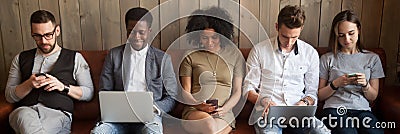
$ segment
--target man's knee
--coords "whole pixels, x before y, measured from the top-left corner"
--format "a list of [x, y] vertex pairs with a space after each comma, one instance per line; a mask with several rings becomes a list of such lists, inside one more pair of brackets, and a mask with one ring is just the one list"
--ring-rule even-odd
[[22, 119], [27, 119], [32, 120], [32, 118], [36, 118], [38, 119], [39, 117], [36, 111], [29, 107], [20, 107], [11, 112], [9, 116], [9, 120], [10, 122], [24, 120]]
[[105, 123], [99, 123], [91, 130], [91, 134], [106, 134], [104, 133], [111, 134], [116, 133], [116, 131], [115, 131], [113, 126], [111, 125], [113, 124]]
[[9, 118], [9, 122], [11, 127], [18, 133], [27, 133], [27, 132], [31, 133], [43, 131], [43, 127], [42, 129], [39, 119], [39, 116], [37, 112], [33, 109], [29, 107], [19, 107], [10, 113]]
[[161, 134], [163, 133], [162, 126], [163, 125], [147, 125], [143, 127], [142, 132], [144, 134]]
[[142, 130], [142, 133], [149, 134], [159, 134], [163, 133], [162, 118], [156, 115], [154, 119], [155, 120], [151, 122], [146, 124], [145, 125]]

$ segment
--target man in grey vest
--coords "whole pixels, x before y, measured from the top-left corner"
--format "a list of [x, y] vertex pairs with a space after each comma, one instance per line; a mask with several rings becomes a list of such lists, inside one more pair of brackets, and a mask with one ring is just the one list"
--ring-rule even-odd
[[56, 23], [55, 19], [52, 13], [44, 10], [38, 10], [32, 14], [30, 19], [31, 29], [31, 34], [37, 45], [37, 48], [21, 52], [13, 59], [9, 73], [5, 94], [7, 101], [11, 103], [16, 103], [18, 107], [10, 115], [10, 126], [18, 133], [70, 133], [72, 119], [73, 105], [73, 99], [87, 101], [91, 99], [93, 95], [93, 85], [90, 74], [88, 65], [81, 54], [77, 52], [60, 47], [57, 42], [57, 37], [61, 33], [60, 28]]

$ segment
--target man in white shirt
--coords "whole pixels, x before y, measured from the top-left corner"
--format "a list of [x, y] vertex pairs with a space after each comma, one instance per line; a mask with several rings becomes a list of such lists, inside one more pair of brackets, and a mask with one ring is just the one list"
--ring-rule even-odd
[[[247, 75], [244, 81], [244, 94], [247, 95], [249, 101], [255, 104], [255, 108], [260, 107], [268, 113], [269, 106], [296, 106], [316, 105], [317, 97], [319, 71], [319, 59], [317, 51], [310, 45], [302, 40], [298, 39], [303, 28], [305, 19], [305, 15], [304, 10], [297, 6], [286, 6], [279, 12], [278, 19], [278, 23], [275, 25], [278, 32], [278, 37], [274, 37], [255, 45], [251, 51], [247, 60]], [[310, 127], [286, 129], [289, 131], [304, 133], [330, 133], [320, 121], [316, 119], [316, 123]], [[282, 133], [282, 127], [279, 125], [272, 125], [268, 121], [266, 127], [261, 127], [255, 124], [256, 133], [267, 133], [271, 132], [276, 133]], [[253, 114], [249, 122], [254, 124], [261, 115], [262, 114]]]

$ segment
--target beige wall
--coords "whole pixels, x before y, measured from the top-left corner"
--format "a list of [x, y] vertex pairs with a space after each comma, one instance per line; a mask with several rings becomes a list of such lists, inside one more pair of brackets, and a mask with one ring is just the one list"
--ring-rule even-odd
[[369, 48], [374, 48], [378, 47], [386, 49], [388, 69], [386, 67], [387, 84], [392, 84], [399, 83], [396, 77], [396, 73], [400, 62], [399, 56], [400, 36], [400, 19], [398, 9], [400, 9], [400, 0], [231, 0], [136, 0], [4, 0], [0, 6], [0, 90], [4, 89], [7, 79], [9, 67], [13, 57], [21, 51], [37, 47], [30, 35], [30, 30], [29, 17], [32, 12], [39, 9], [45, 9], [51, 11], [56, 17], [57, 21], [61, 24], [62, 34], [59, 38], [59, 42], [63, 47], [76, 50], [107, 50], [120, 44], [125, 42], [126, 38], [126, 34], [124, 20], [124, 14], [129, 8], [139, 6], [150, 9], [154, 8], [154, 22], [152, 26], [153, 31], [160, 31], [153, 42], [153, 46], [166, 50], [174, 40], [183, 35], [187, 19], [184, 18], [177, 20], [170, 19], [185, 15], [196, 9], [212, 6], [219, 6], [229, 9], [234, 22], [237, 27], [235, 30], [235, 41], [240, 48], [250, 47], [254, 44], [266, 38], [264, 31], [265, 30], [269, 37], [275, 36], [276, 32], [274, 26], [279, 10], [286, 5], [290, 4], [300, 5], [305, 9], [307, 18], [305, 27], [300, 38], [308, 42], [316, 47], [323, 47], [327, 46], [330, 25], [334, 15], [343, 10], [352, 9], [356, 11], [362, 19], [364, 40], [364, 44]]

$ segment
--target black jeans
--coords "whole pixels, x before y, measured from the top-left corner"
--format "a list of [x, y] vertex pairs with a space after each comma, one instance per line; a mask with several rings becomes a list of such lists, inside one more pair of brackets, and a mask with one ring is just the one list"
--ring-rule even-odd
[[366, 134], [383, 134], [384, 130], [381, 128], [377, 128], [376, 124], [377, 124], [378, 120], [372, 113], [371, 111], [361, 110], [355, 110], [347, 109], [347, 112], [339, 114], [338, 113], [336, 108], [325, 108], [323, 111], [323, 115], [322, 120], [326, 126], [330, 129], [331, 129], [332, 134], [359, 134], [357, 133]]

